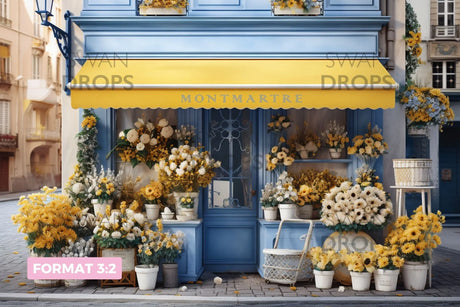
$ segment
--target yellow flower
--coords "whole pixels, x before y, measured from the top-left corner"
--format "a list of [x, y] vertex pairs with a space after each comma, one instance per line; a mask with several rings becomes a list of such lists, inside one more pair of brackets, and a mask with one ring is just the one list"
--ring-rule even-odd
[[377, 262], [378, 262], [378, 267], [380, 268], [384, 268], [389, 265], [389, 261], [388, 257], [383, 257], [379, 258]]
[[406, 243], [402, 246], [401, 250], [404, 254], [408, 254], [413, 252], [415, 249], [415, 244], [413, 243]]
[[392, 259], [393, 265], [399, 268], [404, 264], [404, 259], [398, 256], [396, 256], [392, 257]]

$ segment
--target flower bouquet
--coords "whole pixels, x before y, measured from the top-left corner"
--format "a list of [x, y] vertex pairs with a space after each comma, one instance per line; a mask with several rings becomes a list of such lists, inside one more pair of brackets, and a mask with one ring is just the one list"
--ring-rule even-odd
[[292, 122], [290, 120], [287, 116], [276, 114], [278, 115], [274, 115], [271, 117], [271, 121], [267, 124], [268, 128], [268, 132], [280, 133], [287, 129], [291, 126]]
[[280, 137], [278, 145], [272, 147], [270, 153], [266, 154], [266, 168], [268, 171], [272, 171], [276, 169], [280, 170], [285, 166], [290, 166], [294, 162], [294, 158], [289, 146], [286, 142], [285, 137]]
[[378, 229], [382, 228], [387, 222], [392, 213], [392, 204], [387, 194], [382, 190], [371, 186], [364, 188], [357, 184], [353, 186], [351, 182], [345, 181], [338, 187], [334, 187], [326, 194], [322, 203], [321, 220], [327, 227], [337, 231], [346, 231], [355, 230], [353, 231]]
[[294, 219], [298, 217], [297, 210], [297, 206], [298, 198], [297, 191], [293, 185], [293, 179], [285, 170], [279, 177], [276, 183], [275, 188], [275, 193], [273, 196], [278, 207], [280, 211], [280, 215], [282, 220], [287, 219]]
[[318, 136], [308, 128], [308, 123], [304, 122], [304, 125], [302, 129], [297, 129], [297, 133], [294, 139], [290, 141], [295, 147], [296, 152], [301, 159], [307, 159], [315, 156], [321, 145], [321, 140], [319, 136]]
[[115, 150], [117, 151], [120, 157], [123, 162], [130, 162], [133, 167], [143, 162], [150, 168], [153, 168], [154, 164], [168, 156], [171, 148], [177, 145], [177, 141], [174, 137], [174, 129], [165, 118], [160, 119], [156, 125], [149, 121], [147, 123], [142, 119], [139, 118], [135, 124], [135, 128], [125, 130], [120, 132], [115, 148], [106, 156], [108, 156]]
[[163, 261], [162, 267], [163, 275], [163, 283], [164, 287], [169, 288], [178, 287], [178, 267], [177, 260], [180, 256], [182, 251], [182, 247], [184, 242], [184, 233], [180, 231], [172, 234], [168, 232], [161, 235], [161, 240], [159, 244], [160, 248], [159, 252]]
[[359, 159], [363, 161], [367, 168], [373, 168], [373, 163], [377, 158], [386, 153], [388, 148], [388, 144], [384, 142], [384, 140], [381, 131], [376, 124], [371, 130], [371, 123], [369, 123], [367, 133], [363, 135], [358, 135], [353, 138], [353, 146], [348, 147], [348, 154], [352, 155], [356, 155]]
[[329, 121], [328, 127], [322, 134], [323, 142], [329, 150], [330, 154], [332, 158], [339, 158], [343, 149], [347, 142], [348, 144], [349, 139], [345, 130], [345, 126], [341, 125], [338, 125], [336, 121]]
[[56, 188], [42, 187], [43, 193], [31, 194], [26, 197], [22, 196], [19, 201], [20, 208], [19, 214], [12, 216], [13, 223], [19, 225], [18, 231], [26, 234], [25, 239], [28, 247], [32, 253], [38, 256], [51, 257], [58, 256], [62, 248], [67, 246], [69, 241], [76, 241], [77, 235], [73, 228], [75, 219], [81, 212], [80, 207], [71, 207], [70, 200], [66, 195], [55, 194]]
[[273, 185], [272, 183], [267, 183], [261, 191], [261, 194], [260, 203], [264, 211], [264, 218], [269, 221], [277, 220], [277, 216], [278, 208], [277, 209], [278, 204], [274, 196], [275, 196], [276, 190]]
[[454, 119], [454, 112], [450, 107], [449, 98], [442, 93], [440, 89], [429, 88], [425, 87], [419, 87], [412, 85], [406, 89], [402, 95], [401, 101], [404, 105], [409, 128], [413, 127], [418, 129], [423, 128], [429, 125], [439, 125], [442, 132], [442, 126], [446, 124]]
[[165, 195], [164, 197], [165, 192], [163, 184], [157, 181], [151, 181], [149, 184], [143, 187], [139, 190], [137, 194], [137, 198], [140, 199], [141, 203], [144, 205], [145, 211], [149, 220], [154, 220], [158, 219], [162, 203], [165, 201]]
[[216, 161], [210, 157], [209, 153], [198, 148], [187, 145], [182, 145], [177, 148], [172, 148], [171, 153], [168, 157], [160, 160], [158, 164], [160, 182], [161, 181], [168, 190], [178, 192], [198, 192], [200, 187], [206, 187], [211, 183], [212, 179], [215, 175], [215, 169], [220, 167], [220, 161]]

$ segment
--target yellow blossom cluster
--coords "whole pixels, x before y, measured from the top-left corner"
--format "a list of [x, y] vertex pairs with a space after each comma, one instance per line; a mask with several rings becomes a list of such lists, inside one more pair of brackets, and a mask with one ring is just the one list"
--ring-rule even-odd
[[157, 181], [151, 181], [149, 184], [143, 187], [139, 190], [138, 195], [139, 196], [143, 199], [144, 203], [155, 204], [160, 204], [162, 198], [164, 193], [164, 187], [162, 183]]
[[374, 247], [377, 259], [377, 268], [382, 269], [388, 269], [392, 270], [399, 269], [404, 263], [404, 259], [398, 255], [399, 250], [397, 245], [387, 246], [376, 244]]
[[287, 166], [291, 166], [294, 161], [293, 153], [288, 146], [284, 137], [280, 137], [278, 145], [271, 147], [270, 153], [266, 154], [266, 169], [269, 171], [273, 171], [276, 167]]
[[113, 194], [115, 191], [115, 187], [114, 183], [110, 181], [107, 177], [103, 177], [98, 180], [97, 188], [95, 194], [97, 198], [105, 200], [112, 199], [113, 199]]
[[75, 219], [81, 216], [81, 209], [77, 207], [72, 207], [69, 199], [66, 195], [55, 194], [56, 188], [52, 189], [46, 187], [42, 188], [43, 193], [31, 194], [26, 197], [22, 196], [19, 201], [20, 208], [19, 214], [12, 216], [13, 223], [19, 225], [18, 231], [26, 234], [25, 239], [29, 247], [35, 254], [46, 256], [56, 255], [60, 251], [62, 247], [67, 246], [69, 240], [74, 241], [77, 237], [75, 232], [72, 228]]
[[186, 197], [182, 197], [180, 200], [180, 206], [183, 208], [193, 208], [194, 206], [194, 199], [188, 196]]
[[384, 154], [388, 148], [388, 144], [383, 141], [383, 137], [381, 133], [380, 134], [380, 130], [376, 125], [372, 130], [369, 122], [368, 127], [368, 132], [363, 135], [358, 135], [353, 138], [353, 146], [348, 147], [348, 154], [353, 155], [357, 155], [363, 157], [367, 157], [376, 158]]
[[88, 116], [84, 117], [84, 118], [81, 124], [81, 127], [85, 129], [89, 129], [96, 126], [96, 123], [97, 121], [95, 116], [91, 115], [92, 116]]
[[375, 252], [371, 251], [360, 252], [354, 251], [356, 252], [346, 253], [348, 254], [342, 253], [342, 259], [349, 271], [356, 272], [368, 272], [372, 273], [375, 269], [377, 264], [377, 256]]
[[346, 143], [348, 143], [349, 139], [345, 130], [345, 126], [337, 124], [338, 123], [334, 120], [329, 122], [328, 127], [322, 134], [323, 139], [326, 146], [330, 148], [341, 149], [345, 148]]
[[274, 115], [271, 117], [271, 121], [267, 124], [268, 130], [268, 132], [280, 132], [290, 127], [292, 122], [290, 120], [287, 116], [281, 115]]
[[445, 221], [445, 217], [441, 215], [441, 212], [425, 214], [421, 205], [419, 206], [411, 217], [403, 216], [399, 217], [395, 222], [392, 230], [386, 239], [386, 245], [396, 246], [399, 250], [399, 255], [408, 261], [425, 261], [430, 260], [430, 250], [437, 247], [442, 242], [438, 234], [442, 231], [442, 225]]
[[419, 57], [420, 57], [422, 53], [422, 49], [420, 45], [421, 43], [421, 32], [414, 33], [416, 32], [413, 31], [409, 31], [410, 37], [407, 37], [406, 40], [407, 45], [412, 55], [418, 58]]
[[341, 257], [339, 253], [332, 249], [324, 250], [320, 247], [314, 247], [309, 250], [307, 256], [311, 259], [314, 269], [322, 271], [332, 271], [337, 266], [341, 263]]
[[301, 206], [305, 205], [307, 203], [313, 204], [314, 203], [319, 204], [322, 200], [324, 198], [325, 194], [329, 192], [332, 187], [338, 186], [347, 179], [342, 177], [336, 176], [330, 173], [327, 169], [321, 172], [313, 169], [308, 169], [307, 171], [303, 172], [299, 176], [295, 176], [293, 182], [294, 186], [298, 191], [298, 196], [299, 200], [298, 205]]
[[165, 236], [163, 232], [163, 225], [161, 219], [157, 219], [156, 224], [157, 229], [158, 230], [154, 231], [150, 229], [142, 231], [141, 236], [141, 242], [138, 246], [138, 258], [141, 264], [152, 265], [157, 265], [160, 259], [160, 255], [159, 251], [162, 247], [161, 243]]
[[307, 11], [313, 7], [317, 7], [321, 4], [316, 0], [279, 0], [277, 1], [273, 1], [273, 5], [279, 7], [283, 9], [287, 7], [288, 8], [302, 8]]

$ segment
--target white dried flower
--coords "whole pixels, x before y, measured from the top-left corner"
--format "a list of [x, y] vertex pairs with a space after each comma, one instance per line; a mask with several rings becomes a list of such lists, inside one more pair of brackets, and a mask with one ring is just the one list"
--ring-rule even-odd
[[165, 138], [170, 138], [174, 133], [174, 129], [170, 126], [165, 126], [167, 127], [163, 127], [160, 134]]
[[136, 146], [136, 150], [139, 151], [141, 151], [145, 149], [145, 145], [142, 143], [138, 143]]
[[158, 121], [158, 126], [163, 127], [165, 127], [169, 125], [169, 123], [167, 119], [163, 118], [164, 119], [160, 119], [159, 123]]
[[144, 144], [148, 144], [150, 141], [150, 137], [149, 135], [144, 133], [144, 135], [143, 133], [140, 137], [140, 142]]
[[138, 140], [139, 136], [137, 130], [133, 129], [132, 129], [128, 131], [127, 136], [126, 136], [128, 141], [131, 143], [133, 143]]

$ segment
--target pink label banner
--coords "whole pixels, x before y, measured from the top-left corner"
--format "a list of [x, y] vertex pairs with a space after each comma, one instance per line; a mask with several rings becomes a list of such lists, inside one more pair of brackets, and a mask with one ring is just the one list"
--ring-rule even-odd
[[29, 257], [27, 264], [27, 279], [84, 279], [88, 280], [107, 279], [121, 279], [122, 275], [122, 257], [99, 257], [95, 258], [81, 257]]

